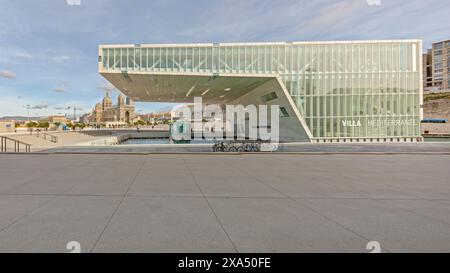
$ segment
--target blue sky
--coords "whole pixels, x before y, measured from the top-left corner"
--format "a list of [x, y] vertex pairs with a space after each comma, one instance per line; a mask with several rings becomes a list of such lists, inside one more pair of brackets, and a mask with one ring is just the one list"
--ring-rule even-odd
[[[164, 43], [286, 41], [419, 38], [424, 40], [424, 46], [428, 47], [434, 41], [450, 39], [450, 6], [447, 0], [250, 0], [81, 0], [81, 5], [68, 5], [77, 0], [0, 0], [0, 116], [11, 115], [26, 115], [25, 105], [29, 104], [33, 107], [31, 115], [42, 115], [74, 113], [67, 108], [75, 106], [89, 112], [97, 101], [101, 100], [105, 89], [111, 88], [97, 72], [98, 44], [123, 43]], [[170, 109], [170, 105], [153, 103], [137, 103], [137, 109], [146, 112]]]

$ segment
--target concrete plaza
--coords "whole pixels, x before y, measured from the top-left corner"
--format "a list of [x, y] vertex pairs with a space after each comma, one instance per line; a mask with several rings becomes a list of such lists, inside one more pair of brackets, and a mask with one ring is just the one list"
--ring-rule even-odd
[[366, 252], [367, 241], [379, 241], [384, 252], [450, 252], [450, 155], [294, 155], [290, 154], [222, 155], [198, 155], [180, 154], [176, 155], [38, 154], [2, 154], [0, 158], [0, 252], [68, 252], [65, 245], [70, 241], [80, 241], [82, 252]]

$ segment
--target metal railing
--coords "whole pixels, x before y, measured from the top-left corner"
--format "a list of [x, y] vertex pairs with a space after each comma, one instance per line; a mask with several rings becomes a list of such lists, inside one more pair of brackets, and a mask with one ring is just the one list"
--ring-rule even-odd
[[58, 141], [58, 137], [54, 135], [52, 135], [48, 133], [43, 133], [43, 137], [46, 141], [49, 136], [49, 140], [54, 143], [57, 143]]
[[14, 143], [14, 152], [17, 153], [21, 152], [21, 145], [23, 145], [25, 149], [24, 152], [25, 152], [29, 153], [31, 149], [31, 144], [30, 144], [17, 140], [4, 136], [0, 136], [0, 152], [4, 153], [7, 152], [7, 142], [8, 140]]
[[[57, 143], [58, 141], [58, 137], [54, 135], [50, 134], [46, 132], [42, 132], [38, 130], [34, 131], [36, 132], [36, 137], [38, 137], [39, 138], [41, 134], [43, 137], [43, 139], [48, 140], [54, 143]], [[33, 130], [31, 130], [30, 132], [31, 136], [33, 134]]]

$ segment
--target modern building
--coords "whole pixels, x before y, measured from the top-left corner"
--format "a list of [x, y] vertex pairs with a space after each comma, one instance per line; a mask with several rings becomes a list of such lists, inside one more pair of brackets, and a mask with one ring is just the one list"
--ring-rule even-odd
[[450, 40], [443, 41], [432, 43], [432, 48], [427, 50], [427, 53], [423, 53], [423, 64], [424, 78], [423, 84], [426, 92], [450, 92]]
[[64, 124], [68, 122], [68, 120], [65, 116], [57, 115], [55, 116], [50, 116], [46, 119], [48, 122], [53, 124], [58, 123]]
[[133, 101], [129, 97], [125, 98], [122, 94], [118, 95], [117, 101], [117, 105], [113, 105], [113, 104], [108, 92], [103, 99], [102, 103], [97, 103], [91, 113], [86, 119], [90, 123], [97, 124], [101, 124], [105, 125], [106, 123], [110, 124], [119, 125], [123, 125], [128, 123], [132, 121], [135, 117], [135, 106]]
[[423, 54], [423, 62], [422, 60], [423, 68], [423, 82], [424, 92], [430, 92], [437, 89], [433, 87], [433, 75], [432, 70], [433, 72], [432, 55], [432, 50], [428, 49], [426, 53]]
[[280, 137], [282, 141], [347, 142], [376, 142], [421, 141], [420, 121], [422, 116], [423, 89], [422, 84], [422, 42], [418, 40], [391, 40], [387, 41], [293, 42], [267, 43], [224, 43], [159, 45], [155, 44], [113, 45], [100, 45], [99, 50], [99, 72], [119, 90], [136, 101], [192, 103], [195, 97], [202, 97], [204, 103], [243, 105], [278, 105], [280, 109]]
[[163, 112], [159, 113], [155, 113], [145, 114], [139, 115], [140, 119], [144, 121], [149, 122], [153, 124], [158, 123], [163, 123], [168, 122], [172, 120], [172, 113], [170, 112]]

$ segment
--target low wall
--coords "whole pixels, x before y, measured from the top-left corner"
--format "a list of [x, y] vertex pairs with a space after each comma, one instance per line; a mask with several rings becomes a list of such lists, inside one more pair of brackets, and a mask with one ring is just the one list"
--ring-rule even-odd
[[422, 130], [424, 134], [431, 135], [450, 135], [450, 123], [438, 124], [440, 123], [425, 123], [423, 124], [422, 125]]
[[102, 138], [85, 142], [79, 143], [75, 145], [77, 146], [105, 146], [116, 145], [123, 141], [124, 141], [129, 138], [128, 135], [121, 135], [119, 136], [115, 136]]
[[133, 138], [137, 139], [142, 138], [169, 138], [169, 134], [170, 135], [168, 131], [142, 131], [138, 133], [136, 132], [132, 133], [128, 133], [129, 138]]
[[104, 146], [117, 145], [129, 139], [150, 138], [169, 138], [169, 132], [165, 131], [141, 131], [143, 132], [124, 133], [126, 134], [123, 133], [119, 135], [107, 137], [80, 143], [75, 146]]

